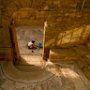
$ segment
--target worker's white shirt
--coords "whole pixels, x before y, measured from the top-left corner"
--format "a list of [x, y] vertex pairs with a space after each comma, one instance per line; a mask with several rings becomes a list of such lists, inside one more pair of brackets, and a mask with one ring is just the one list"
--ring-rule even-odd
[[29, 43], [28, 41], [28, 46], [32, 46], [33, 43], [30, 41]]

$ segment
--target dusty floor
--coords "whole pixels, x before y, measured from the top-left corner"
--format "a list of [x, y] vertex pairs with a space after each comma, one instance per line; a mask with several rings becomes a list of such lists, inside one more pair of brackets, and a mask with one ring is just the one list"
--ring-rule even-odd
[[31, 64], [31, 62], [32, 62], [36, 63], [34, 62], [40, 63], [37, 61], [41, 60], [42, 55], [43, 51], [43, 48], [38, 48], [34, 50], [32, 51], [34, 51], [33, 54], [31, 49], [28, 49], [27, 44], [29, 41], [35, 40], [37, 46], [38, 42], [44, 43], [43, 42], [43, 28], [41, 27], [36, 27], [24, 26], [20, 26], [16, 28], [17, 36], [18, 45], [21, 58], [19, 64]]
[[[12, 62], [1, 62], [0, 67], [0, 90], [90, 90], [90, 82], [88, 80], [81, 71], [76, 64], [72, 63], [67, 63], [69, 64], [63, 63], [61, 63], [57, 65], [50, 62], [47, 62], [45, 63], [43, 69], [42, 67], [40, 68], [41, 67], [36, 68], [34, 68], [38, 66], [33, 65], [30, 66], [25, 67], [27, 66], [22, 66], [16, 67], [18, 66], [13, 66]], [[28, 71], [23, 71], [26, 69]], [[28, 69], [26, 68], [28, 67]], [[43, 67], [43, 64], [42, 65]]]
[[[36, 44], [39, 42], [42, 42], [43, 44], [43, 28], [41, 27], [36, 27], [24, 26], [20, 26], [16, 28], [17, 36], [18, 43], [19, 49], [21, 55], [24, 54], [31, 54], [32, 53], [31, 50], [30, 51], [27, 47], [27, 43], [30, 41], [35, 40]], [[35, 52], [35, 54], [41, 54], [42, 52], [42, 50], [40, 49], [36, 49]]]

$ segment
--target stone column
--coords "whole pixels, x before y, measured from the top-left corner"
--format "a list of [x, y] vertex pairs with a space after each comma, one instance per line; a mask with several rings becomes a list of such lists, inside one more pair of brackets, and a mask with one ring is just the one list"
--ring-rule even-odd
[[43, 59], [46, 60], [48, 59], [49, 55], [49, 48], [45, 47], [45, 35], [46, 31], [48, 24], [47, 26], [47, 21], [45, 21], [44, 24], [44, 30], [43, 43]]

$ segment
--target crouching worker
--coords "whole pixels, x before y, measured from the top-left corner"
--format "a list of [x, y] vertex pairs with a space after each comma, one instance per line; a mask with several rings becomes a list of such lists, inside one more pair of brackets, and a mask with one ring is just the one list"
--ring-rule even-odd
[[27, 43], [28, 48], [31, 49], [37, 49], [37, 44], [36, 46], [35, 41], [31, 41]]

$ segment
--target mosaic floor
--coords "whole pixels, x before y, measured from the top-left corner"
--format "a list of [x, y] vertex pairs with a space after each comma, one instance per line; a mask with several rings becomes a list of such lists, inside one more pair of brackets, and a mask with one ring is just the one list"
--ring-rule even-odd
[[[27, 71], [22, 70], [19, 68], [18, 68], [11, 63], [13, 62], [1, 62], [0, 65], [0, 90], [90, 90], [90, 82], [88, 80], [80, 70], [77, 65], [76, 65], [72, 63], [67, 64], [63, 63], [58, 64], [54, 64], [50, 62], [47, 62], [44, 67], [40, 69], [35, 69], [37, 70], [33, 69], [33, 68]], [[35, 67], [34, 65], [33, 67]]]

